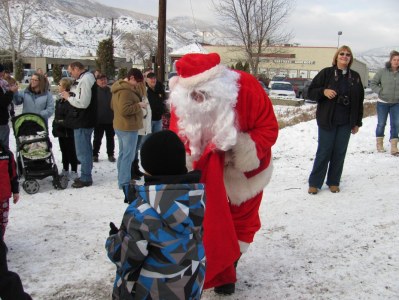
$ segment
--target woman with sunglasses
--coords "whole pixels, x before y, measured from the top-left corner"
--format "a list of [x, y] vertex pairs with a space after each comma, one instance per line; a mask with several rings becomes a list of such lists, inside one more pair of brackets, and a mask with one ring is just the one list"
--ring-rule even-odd
[[38, 73], [34, 73], [31, 78], [28, 87], [23, 91], [15, 95], [13, 100], [14, 104], [18, 105], [23, 104], [23, 108], [22, 113], [35, 113], [40, 115], [47, 121], [53, 115], [54, 111], [54, 100], [52, 94], [48, 91], [47, 86], [47, 80], [44, 75]]
[[364, 89], [359, 74], [350, 68], [353, 61], [352, 50], [347, 46], [341, 46], [336, 52], [333, 58], [332, 65], [320, 71], [313, 80], [309, 88], [309, 97], [317, 102], [316, 118], [318, 127], [318, 146], [314, 163], [309, 179], [308, 194], [317, 194], [318, 190], [322, 188], [326, 176], [326, 183], [332, 193], [336, 193], [340, 192], [340, 182], [347, 149], [351, 133], [356, 134], [362, 124], [364, 93]]
[[380, 152], [385, 152], [383, 145], [385, 127], [388, 115], [390, 116], [390, 134], [391, 154], [397, 156], [399, 155], [397, 146], [398, 142], [399, 120], [399, 52], [394, 50], [390, 54], [390, 60], [386, 63], [385, 68], [379, 70], [370, 82], [370, 86], [373, 91], [378, 94], [379, 98], [377, 102], [377, 115], [378, 121], [376, 129], [377, 151]]

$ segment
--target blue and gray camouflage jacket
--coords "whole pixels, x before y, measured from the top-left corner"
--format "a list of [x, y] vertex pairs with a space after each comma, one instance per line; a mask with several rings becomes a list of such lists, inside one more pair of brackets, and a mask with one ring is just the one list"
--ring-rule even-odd
[[205, 275], [205, 253], [202, 240], [203, 230], [202, 226], [205, 209], [205, 199], [204, 184], [194, 183], [180, 184], [163, 184], [144, 186], [135, 186], [136, 192], [136, 198], [128, 207], [124, 215], [121, 227], [118, 233], [110, 236], [105, 243], [109, 259], [118, 266], [113, 291], [113, 299], [200, 299]]

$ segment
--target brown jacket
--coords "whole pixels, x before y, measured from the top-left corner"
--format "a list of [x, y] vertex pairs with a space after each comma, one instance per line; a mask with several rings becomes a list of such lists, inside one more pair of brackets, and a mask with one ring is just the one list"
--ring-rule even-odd
[[129, 83], [123, 80], [118, 80], [112, 85], [111, 90], [112, 93], [111, 108], [114, 112], [113, 127], [118, 130], [127, 131], [137, 131], [143, 127], [143, 117], [142, 110], [139, 104], [140, 100], [141, 100], [139, 95]]

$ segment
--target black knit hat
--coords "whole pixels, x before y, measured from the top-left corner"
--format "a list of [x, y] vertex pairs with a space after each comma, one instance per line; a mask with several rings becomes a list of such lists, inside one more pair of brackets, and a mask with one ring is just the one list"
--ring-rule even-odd
[[144, 170], [149, 174], [154, 176], [161, 175], [179, 175], [187, 173], [186, 162], [186, 154], [184, 145], [178, 136], [173, 132], [169, 130], [164, 130], [162, 131], [156, 132], [148, 136], [142, 145], [140, 153], [141, 159], [141, 164]]

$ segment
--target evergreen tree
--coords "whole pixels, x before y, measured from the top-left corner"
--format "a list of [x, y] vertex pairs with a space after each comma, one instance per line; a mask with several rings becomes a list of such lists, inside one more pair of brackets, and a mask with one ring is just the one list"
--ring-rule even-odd
[[119, 69], [118, 75], [118, 79], [122, 79], [126, 77], [127, 73], [127, 68], [123, 67]]
[[112, 38], [109, 38], [104, 40], [100, 41], [96, 52], [97, 58], [96, 62], [98, 69], [102, 72], [100, 73], [106, 74], [108, 78], [114, 78], [115, 74], [114, 48], [114, 42]]
[[244, 70], [244, 67], [241, 61], [240, 61], [236, 63], [235, 69], [238, 70]]
[[62, 77], [62, 69], [60, 65], [56, 64], [54, 64], [53, 67], [53, 79], [56, 85], [57, 84], [58, 84], [60, 80]]

